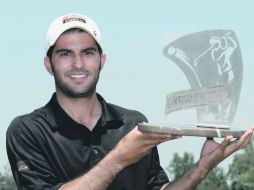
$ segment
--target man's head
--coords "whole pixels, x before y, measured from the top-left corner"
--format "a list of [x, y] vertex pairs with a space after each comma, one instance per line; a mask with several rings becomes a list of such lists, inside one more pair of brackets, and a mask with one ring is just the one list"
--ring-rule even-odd
[[89, 97], [94, 94], [99, 77], [99, 73], [105, 62], [106, 56], [102, 53], [99, 29], [93, 21], [87, 17], [76, 14], [70, 14], [70, 15], [59, 17], [50, 25], [47, 36], [46, 53], [47, 55], [44, 59], [45, 66], [49, 73], [53, 75], [55, 79], [56, 89], [57, 94], [59, 94], [73, 98]]
[[[64, 34], [74, 32], [86, 32], [85, 30], [78, 28], [72, 28], [70, 29], [69, 29], [63, 32], [59, 37]], [[46, 56], [49, 57], [50, 62], [52, 58], [52, 54], [55, 46], [55, 42], [53, 45], [48, 48], [50, 49], [46, 48]], [[98, 43], [99, 42], [95, 41], [96, 43], [97, 48], [100, 55], [102, 55], [103, 51], [101, 47]]]

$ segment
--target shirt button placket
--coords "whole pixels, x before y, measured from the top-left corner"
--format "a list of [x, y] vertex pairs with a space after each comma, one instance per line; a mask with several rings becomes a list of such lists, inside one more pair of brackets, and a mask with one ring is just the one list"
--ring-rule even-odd
[[94, 148], [93, 149], [94, 156], [95, 154], [97, 157], [98, 153], [98, 150]]

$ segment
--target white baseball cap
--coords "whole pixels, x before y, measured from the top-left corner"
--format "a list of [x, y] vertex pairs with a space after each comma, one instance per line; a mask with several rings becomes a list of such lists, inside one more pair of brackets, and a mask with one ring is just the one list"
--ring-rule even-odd
[[79, 13], [71, 13], [57, 18], [52, 22], [48, 30], [46, 38], [46, 45], [45, 49], [47, 54], [50, 47], [53, 46], [62, 33], [72, 28], [79, 28], [89, 33], [96, 41], [100, 46], [101, 48], [101, 34], [98, 27], [94, 21], [90, 18], [86, 16], [78, 14]]

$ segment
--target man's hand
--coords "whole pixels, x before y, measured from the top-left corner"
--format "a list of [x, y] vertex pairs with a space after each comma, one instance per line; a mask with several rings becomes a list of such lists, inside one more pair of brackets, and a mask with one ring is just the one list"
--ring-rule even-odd
[[242, 138], [234, 140], [232, 136], [227, 136], [221, 144], [220, 144], [216, 142], [212, 139], [207, 139], [203, 146], [201, 153], [199, 162], [198, 163], [200, 167], [204, 168], [204, 171], [208, 171], [213, 168], [217, 165], [222, 161], [233, 153], [243, 148], [247, 145], [251, 138], [253, 131], [254, 131], [254, 127], [253, 127], [249, 129], [240, 137]]
[[177, 136], [165, 134], [146, 132], [139, 131], [137, 127], [136, 127], [126, 135], [117, 145], [112, 151], [118, 159], [119, 163], [121, 163], [123, 167], [125, 167], [134, 163], [138, 161], [143, 157], [148, 154], [151, 149], [157, 145], [161, 143], [166, 141], [176, 139], [181, 137]]
[[176, 180], [171, 183], [165, 185], [160, 189], [163, 190], [191, 190], [195, 189], [200, 182], [205, 178], [209, 171], [219, 164], [222, 161], [233, 153], [243, 148], [247, 145], [250, 140], [254, 130], [254, 127], [252, 127], [243, 134], [240, 139], [236, 140], [231, 140], [234, 138], [231, 136], [227, 136], [221, 144], [218, 143], [211, 139], [206, 140], [206, 141], [203, 146], [201, 153], [200, 158], [197, 164], [183, 175]]

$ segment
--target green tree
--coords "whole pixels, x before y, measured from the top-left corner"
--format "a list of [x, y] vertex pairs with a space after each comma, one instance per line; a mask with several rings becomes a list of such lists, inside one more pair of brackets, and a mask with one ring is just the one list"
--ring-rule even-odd
[[254, 188], [254, 139], [252, 138], [251, 142], [247, 145], [245, 149], [242, 150], [242, 152], [235, 155], [232, 162], [229, 167], [228, 175], [230, 179], [231, 183], [231, 189], [234, 190], [253, 190]]
[[172, 179], [173, 180], [179, 177], [184, 173], [190, 169], [194, 164], [194, 158], [193, 154], [185, 152], [184, 153], [183, 157], [181, 157], [178, 153], [174, 153], [174, 155], [172, 160], [169, 165], [166, 169], [170, 175]]
[[12, 175], [9, 165], [7, 166], [5, 166], [4, 171], [3, 173], [0, 173], [0, 190], [15, 190], [17, 189], [16, 186], [15, 182]]
[[197, 188], [197, 190], [229, 190], [229, 187], [227, 183], [227, 175], [225, 175], [223, 169], [219, 167], [217, 167], [212, 170], [211, 170], [207, 176]]
[[[182, 157], [177, 153], [174, 154], [172, 161], [171, 161], [166, 169], [168, 173], [172, 180], [176, 179], [182, 175], [192, 167], [193, 167], [195, 163], [193, 154], [185, 152]], [[223, 169], [218, 167], [217, 167], [210, 171], [209, 173], [205, 179], [197, 188], [197, 190], [229, 190], [227, 183], [227, 177], [224, 173]]]

